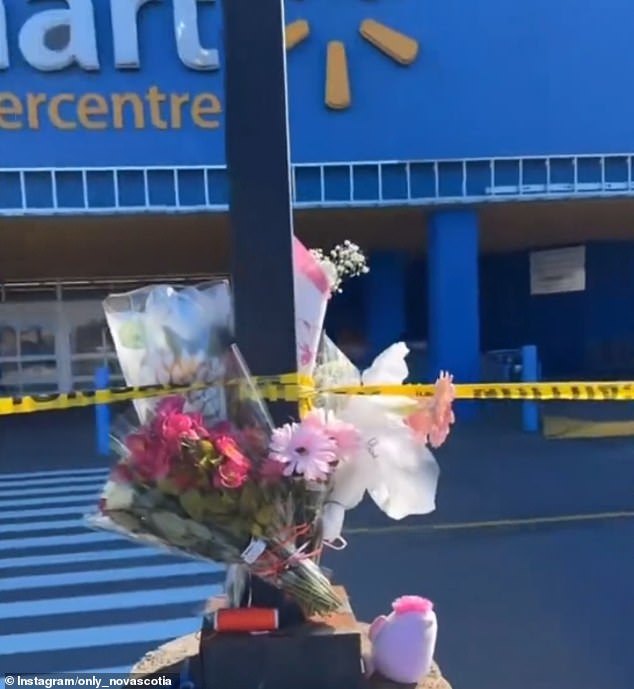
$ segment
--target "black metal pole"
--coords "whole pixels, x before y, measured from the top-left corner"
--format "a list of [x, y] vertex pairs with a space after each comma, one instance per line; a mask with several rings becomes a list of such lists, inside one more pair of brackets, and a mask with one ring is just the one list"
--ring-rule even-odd
[[[297, 369], [292, 247], [293, 229], [288, 130], [283, 0], [222, 0], [225, 58], [225, 143], [230, 189], [230, 213], [232, 244], [232, 276], [236, 315], [236, 338], [244, 358], [255, 375], [272, 375], [293, 372]], [[276, 403], [270, 406], [275, 423], [282, 423], [297, 415], [297, 404]]]
[[[230, 190], [230, 213], [232, 244], [232, 279], [237, 343], [251, 371], [256, 375], [273, 375], [294, 372], [297, 368], [293, 267], [293, 227], [289, 153], [284, 32], [284, 14], [282, 0], [222, 0], [225, 56], [225, 144]], [[286, 599], [278, 589], [254, 577], [249, 590], [244, 593], [243, 603], [279, 609], [280, 625], [299, 623], [304, 617], [298, 605]], [[268, 405], [274, 422], [280, 425], [298, 416], [298, 404], [289, 402], [276, 402]], [[233, 686], [228, 676], [227, 687]]]

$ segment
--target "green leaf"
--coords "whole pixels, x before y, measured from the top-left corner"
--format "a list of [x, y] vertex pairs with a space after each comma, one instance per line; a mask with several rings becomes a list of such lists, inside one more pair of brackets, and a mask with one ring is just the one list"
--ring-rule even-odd
[[135, 506], [139, 507], [145, 510], [151, 510], [165, 502], [165, 493], [157, 488], [147, 488], [144, 490], [138, 491], [135, 498]]
[[207, 527], [196, 520], [187, 520], [185, 523], [188, 532], [193, 539], [205, 542], [210, 542], [214, 540], [214, 537], [212, 533]]
[[277, 511], [275, 505], [271, 504], [265, 504], [260, 507], [255, 514], [255, 522], [265, 529], [271, 528], [277, 516]]
[[169, 544], [176, 546], [186, 546], [192, 541], [188, 531], [186, 520], [183, 519], [172, 513], [164, 511], [157, 511], [149, 515], [149, 519], [153, 525]]
[[136, 515], [132, 514], [132, 513], [120, 510], [108, 511], [107, 515], [112, 521], [116, 525], [121, 528], [132, 533], [138, 533], [143, 531], [143, 527], [141, 522]]
[[174, 483], [168, 480], [162, 480], [157, 483], [157, 487], [160, 492], [170, 496], [180, 497], [181, 491]]
[[240, 510], [243, 514], [254, 515], [258, 510], [261, 497], [258, 487], [253, 483], [248, 482], [242, 487], [240, 495]]
[[138, 322], [127, 322], [122, 325], [119, 330], [119, 338], [123, 346], [130, 349], [141, 349], [145, 348], [145, 339], [142, 327]]
[[204, 500], [200, 492], [195, 490], [190, 490], [180, 496], [180, 502], [183, 508], [190, 517], [194, 520], [200, 522], [204, 521], [205, 515], [208, 510], [207, 504], [208, 500]]

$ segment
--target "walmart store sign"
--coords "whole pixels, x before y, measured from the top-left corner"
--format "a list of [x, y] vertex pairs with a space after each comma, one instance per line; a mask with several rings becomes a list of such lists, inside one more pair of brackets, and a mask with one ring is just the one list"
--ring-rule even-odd
[[[219, 97], [214, 93], [166, 93], [157, 86], [150, 86], [145, 93], [123, 92], [105, 94], [92, 92], [78, 93], [72, 92], [48, 93], [34, 92], [20, 93], [0, 90], [0, 130], [40, 130], [45, 123], [59, 130], [156, 129], [180, 129], [185, 125], [206, 129], [219, 128], [222, 109]], [[41, 10], [29, 17], [19, 29], [17, 45], [22, 58], [34, 70], [47, 73], [59, 72], [72, 67], [91, 72], [101, 70], [101, 65], [93, 0], [66, 0], [66, 8]], [[218, 70], [220, 66], [218, 50], [201, 46], [198, 18], [199, 3], [215, 0], [171, 0], [176, 51], [183, 65], [190, 70], [203, 71]], [[141, 66], [138, 24], [139, 9], [154, 0], [110, 0], [111, 36], [115, 67], [120, 70], [139, 70]], [[15, 57], [10, 49], [7, 10], [24, 0], [0, 0], [0, 70], [9, 70]]]

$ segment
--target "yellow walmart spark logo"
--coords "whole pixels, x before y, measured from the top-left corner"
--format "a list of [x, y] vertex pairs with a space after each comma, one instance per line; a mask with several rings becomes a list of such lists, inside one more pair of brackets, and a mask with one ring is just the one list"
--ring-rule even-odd
[[[373, 19], [366, 19], [361, 22], [359, 29], [361, 35], [369, 44], [400, 65], [409, 66], [416, 60], [419, 52], [419, 43], [414, 39]], [[347, 110], [351, 104], [350, 78], [345, 45], [342, 41], [328, 41], [326, 55], [325, 103], [328, 108], [335, 110]], [[308, 21], [301, 19], [288, 24], [285, 28], [286, 51], [290, 51], [310, 36], [310, 26]]]

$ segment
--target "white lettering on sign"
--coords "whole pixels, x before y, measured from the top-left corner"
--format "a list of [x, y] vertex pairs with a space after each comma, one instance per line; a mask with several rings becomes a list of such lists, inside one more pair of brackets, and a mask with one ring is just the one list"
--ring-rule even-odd
[[216, 70], [220, 67], [218, 51], [205, 49], [201, 46], [198, 25], [197, 1], [204, 2], [214, 2], [214, 0], [180, 0], [173, 3], [175, 33], [178, 53], [181, 60], [187, 67], [197, 70]]
[[111, 18], [115, 67], [122, 69], [138, 69], [140, 65], [138, 28], [137, 20], [139, 8], [153, 0], [111, 0]]
[[[90, 71], [98, 70], [99, 66], [93, 5], [90, 0], [66, 0], [69, 8], [41, 11], [26, 21], [19, 33], [19, 46], [25, 60], [34, 68], [46, 72], [63, 70], [73, 64], [77, 64], [84, 69]], [[52, 31], [58, 31], [65, 45], [58, 49], [47, 46], [47, 38], [52, 35]]]
[[[19, 31], [18, 40], [20, 51], [26, 62], [39, 71], [48, 72], [60, 71], [74, 65], [88, 71], [96, 71], [100, 68], [93, 0], [65, 0], [67, 8], [39, 11], [27, 20]], [[177, 53], [183, 64], [190, 69], [207, 71], [220, 69], [219, 50], [204, 48], [201, 44], [198, 22], [198, 4], [216, 0], [171, 0], [173, 7], [173, 20], [174, 36]], [[119, 69], [139, 69], [141, 65], [139, 42], [138, 21], [139, 12], [144, 5], [161, 0], [110, 0], [112, 37], [114, 52], [114, 66]], [[0, 69], [8, 69], [10, 65], [9, 45], [6, 15], [6, 0], [0, 0]]]
[[7, 69], [9, 66], [9, 56], [7, 36], [6, 15], [4, 4], [0, 2], [0, 69]]

